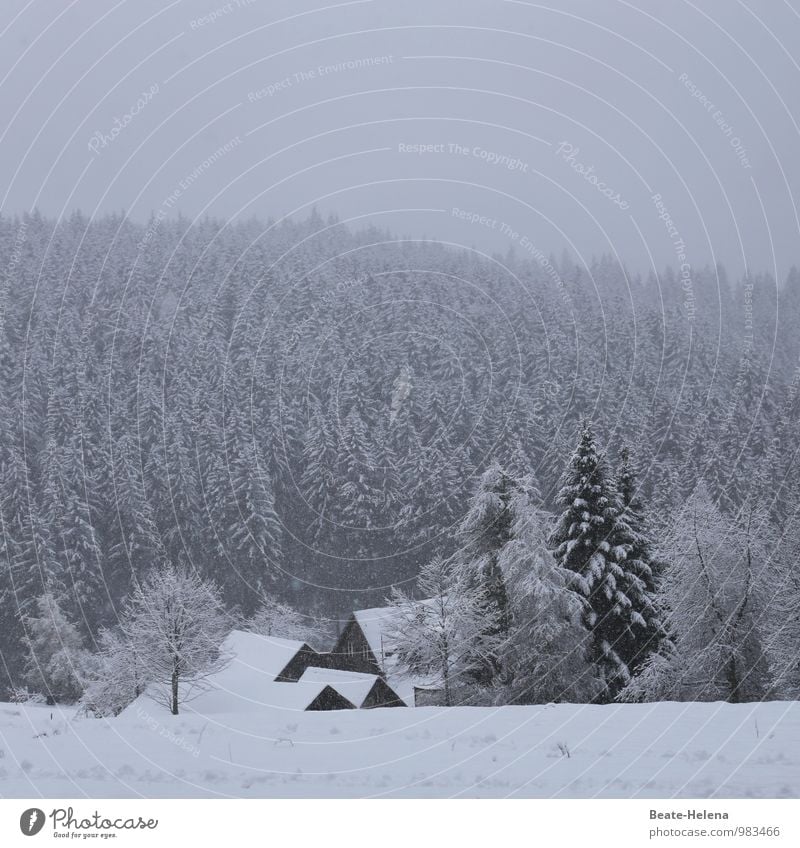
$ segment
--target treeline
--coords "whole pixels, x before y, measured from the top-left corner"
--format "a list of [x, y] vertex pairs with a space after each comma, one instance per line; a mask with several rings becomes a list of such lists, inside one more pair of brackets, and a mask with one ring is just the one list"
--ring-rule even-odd
[[[800, 595], [796, 573], [799, 532], [781, 543], [762, 504], [753, 498], [733, 515], [722, 514], [702, 480], [656, 544], [639, 492], [638, 477], [627, 448], [621, 451], [613, 471], [588, 422], [584, 424], [557, 497], [558, 514], [547, 513], [531, 472], [515, 477], [495, 462], [483, 473], [455, 534], [456, 552], [424, 562], [412, 593], [396, 588], [389, 599], [391, 622], [385, 633], [389, 677], [409, 675], [427, 692], [427, 703], [447, 706], [667, 700], [747, 702], [768, 699], [796, 699], [800, 693]], [[24, 685], [15, 689], [14, 698], [80, 701], [87, 712], [99, 716], [116, 715], [146, 689], [178, 715], [179, 705], [210, 675], [230, 661], [219, 648], [234, 625], [275, 637], [329, 641], [301, 614], [265, 594], [255, 615], [246, 622], [226, 608], [218, 588], [185, 569], [154, 568], [122, 607], [119, 625], [101, 630], [98, 650], [91, 651], [64, 610], [64, 596], [55, 585], [37, 599], [36, 613], [26, 617]]]
[[26, 622], [50, 590], [87, 649], [95, 650], [101, 629], [116, 626], [122, 605], [154, 569], [188, 568], [217, 586], [230, 613], [250, 617], [268, 597], [287, 602], [309, 618], [335, 620], [352, 609], [381, 603], [393, 585], [410, 585], [438, 554], [448, 563], [464, 544], [459, 534], [477, 482], [495, 463], [515, 480], [532, 474], [543, 512], [559, 512], [561, 483], [585, 416], [590, 417], [609, 457], [629, 445], [639, 470], [637, 485], [653, 540], [662, 543], [703, 481], [709, 504], [728, 522], [757, 503], [783, 552], [798, 502], [797, 476], [800, 276], [794, 271], [780, 288], [767, 275], [730, 284], [720, 268], [695, 272], [690, 311], [684, 289], [671, 271], [639, 279], [606, 257], [586, 268], [552, 256], [547, 267], [513, 256], [489, 257], [424, 241], [403, 240], [373, 228], [356, 232], [315, 214], [298, 222], [153, 221], [139, 226], [120, 216], [52, 220], [36, 214], [0, 222], [0, 690], [24, 678]]

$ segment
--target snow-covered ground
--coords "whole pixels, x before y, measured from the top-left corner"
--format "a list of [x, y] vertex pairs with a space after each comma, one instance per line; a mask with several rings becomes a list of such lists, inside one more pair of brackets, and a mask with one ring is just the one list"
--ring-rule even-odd
[[7, 797], [444, 797], [798, 797], [800, 793], [800, 704], [783, 702], [744, 705], [676, 703], [608, 706], [558, 705], [496, 708], [395, 708], [309, 713], [264, 706], [253, 711], [172, 716], [155, 702], [140, 699], [118, 718], [107, 720], [78, 717], [72, 709], [0, 703], [0, 795]]

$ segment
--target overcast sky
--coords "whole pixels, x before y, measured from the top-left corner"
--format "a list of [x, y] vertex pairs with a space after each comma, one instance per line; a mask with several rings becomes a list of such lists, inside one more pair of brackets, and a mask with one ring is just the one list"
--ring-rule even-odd
[[[490, 251], [571, 251], [579, 258], [614, 252], [636, 271], [676, 263], [682, 243], [691, 266], [723, 261], [733, 276], [748, 268], [783, 275], [800, 257], [797, 199], [800, 176], [800, 0], [631, 0], [550, 0], [542, 3], [465, 0], [361, 0], [326, 5], [318, 0], [30, 0], [3, 0], [0, 24], [0, 194], [4, 215], [38, 208], [56, 216], [78, 208], [89, 214], [122, 210], [138, 221], [161, 209], [171, 214], [274, 217], [305, 214], [313, 205], [346, 219], [375, 220], [404, 235], [433, 237]], [[412, 145], [429, 145], [428, 153], [409, 152]]]

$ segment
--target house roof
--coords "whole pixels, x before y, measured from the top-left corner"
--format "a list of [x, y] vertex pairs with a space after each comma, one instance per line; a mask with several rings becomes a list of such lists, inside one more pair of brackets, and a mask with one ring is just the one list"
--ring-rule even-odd
[[233, 630], [223, 642], [222, 651], [232, 655], [232, 665], [241, 665], [253, 673], [275, 679], [292, 659], [302, 650], [313, 651], [308, 644], [304, 642], [263, 635], [247, 631]]
[[361, 707], [379, 679], [377, 675], [366, 674], [355, 672], [308, 667], [300, 679], [300, 683], [312, 683], [323, 682], [329, 685], [350, 701], [357, 707]]

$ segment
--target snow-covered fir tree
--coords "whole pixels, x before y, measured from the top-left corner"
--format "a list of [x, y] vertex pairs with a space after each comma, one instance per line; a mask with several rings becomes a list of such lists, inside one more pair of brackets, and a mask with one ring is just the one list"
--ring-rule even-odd
[[767, 563], [764, 596], [766, 607], [763, 624], [767, 632], [767, 649], [773, 677], [772, 695], [800, 701], [800, 572], [797, 567], [800, 557], [800, 516], [796, 515], [783, 526], [782, 544], [772, 546], [771, 555]]
[[572, 585], [585, 601], [584, 622], [592, 637], [591, 655], [604, 683], [604, 690], [598, 696], [599, 700], [612, 700], [631, 678], [628, 662], [638, 655], [639, 645], [649, 640], [648, 621], [654, 618], [651, 601], [641, 578], [628, 564], [627, 558], [634, 536], [624, 517], [622, 504], [607, 471], [604, 459], [599, 455], [593, 429], [584, 421], [577, 446], [563, 479], [557, 500], [562, 510], [550, 541], [558, 563], [573, 574]]
[[276, 576], [280, 567], [280, 541], [281, 531], [280, 522], [275, 510], [273, 489], [267, 470], [259, 466], [254, 447], [245, 434], [239, 433], [240, 446], [232, 458], [229, 466], [230, 481], [238, 511], [238, 519], [229, 532], [229, 537], [236, 550], [235, 565], [241, 585], [237, 600], [242, 611], [250, 614], [276, 581]]
[[634, 639], [630, 643], [630, 650], [624, 657], [630, 673], [634, 673], [650, 654], [658, 650], [662, 639], [666, 637], [661, 614], [656, 605], [656, 586], [665, 565], [656, 557], [640, 494], [638, 478], [631, 457], [630, 448], [624, 447], [620, 452], [620, 461], [616, 476], [615, 483], [622, 510], [619, 534], [615, 543], [625, 545], [625, 592], [631, 602]]
[[98, 641], [98, 651], [88, 672], [85, 690], [81, 699], [81, 704], [86, 711], [98, 717], [115, 716], [145, 691], [150, 680], [149, 671], [145, 666], [136, 643], [129, 639], [119, 630], [104, 629], [100, 633]]
[[50, 703], [72, 703], [79, 699], [83, 691], [89, 660], [89, 655], [77, 626], [69, 620], [56, 594], [48, 590], [36, 600], [36, 612], [26, 617], [24, 642], [27, 654], [23, 679], [30, 690], [43, 694]]

